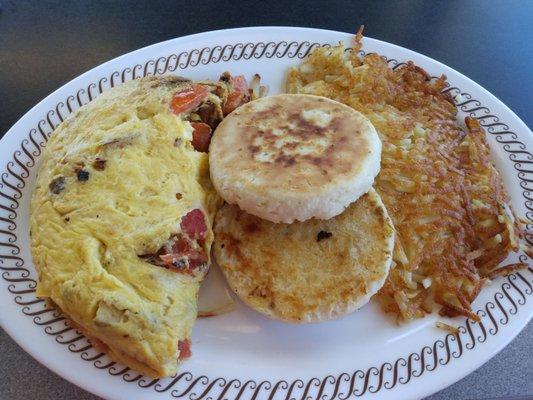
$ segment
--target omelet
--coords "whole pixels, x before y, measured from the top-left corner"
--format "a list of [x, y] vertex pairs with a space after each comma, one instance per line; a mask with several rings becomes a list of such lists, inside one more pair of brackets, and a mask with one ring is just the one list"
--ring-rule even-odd
[[83, 331], [115, 360], [152, 377], [163, 377], [176, 373], [179, 361], [189, 356], [191, 331], [196, 318], [199, 286], [208, 269], [213, 238], [211, 223], [221, 200], [210, 183], [207, 152], [211, 131], [229, 109], [248, 99], [232, 94], [232, 85], [236, 80], [225, 75], [223, 81], [195, 83], [173, 76], [144, 78], [115, 87], [80, 109], [56, 129], [47, 143], [31, 203], [31, 241], [33, 260], [39, 275], [37, 295], [51, 300]]

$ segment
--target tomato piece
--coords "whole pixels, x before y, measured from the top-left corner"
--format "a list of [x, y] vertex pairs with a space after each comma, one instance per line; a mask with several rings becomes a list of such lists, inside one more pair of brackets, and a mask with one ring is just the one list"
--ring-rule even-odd
[[170, 106], [171, 110], [176, 114], [184, 113], [191, 111], [200, 105], [207, 97], [210, 91], [205, 85], [194, 84], [185, 88], [181, 91], [175, 93], [172, 98]]
[[182, 230], [188, 237], [192, 239], [201, 240], [205, 239], [207, 231], [207, 227], [204, 214], [200, 209], [193, 209], [184, 216], [181, 221], [180, 225]]
[[249, 89], [247, 82], [243, 75], [238, 75], [240, 76], [231, 77], [230, 82], [232, 86], [233, 91], [229, 94], [223, 107], [223, 114], [227, 115], [241, 105], [249, 101], [250, 100]]
[[208, 124], [201, 122], [190, 122], [190, 123], [194, 130], [193, 133], [192, 144], [195, 150], [206, 153], [208, 152], [212, 134], [212, 129]]
[[223, 109], [223, 113], [224, 115], [228, 115], [229, 114], [244, 102], [245, 94], [245, 93], [237, 91], [234, 91], [229, 94], [224, 105]]
[[156, 253], [139, 255], [140, 258], [151, 264], [169, 269], [175, 272], [189, 274], [193, 276], [203, 276], [207, 271], [209, 257], [205, 250], [202, 246], [207, 235], [207, 226], [204, 213], [199, 209], [193, 209], [183, 216], [180, 225], [183, 233], [173, 235], [169, 239]]
[[178, 343], [178, 349], [180, 353], [178, 357], [178, 360], [182, 360], [191, 357], [192, 354], [191, 349], [191, 342], [188, 338], [184, 340], [179, 340]]
[[176, 272], [194, 275], [197, 271], [206, 265], [208, 258], [203, 249], [194, 249], [191, 245], [190, 239], [185, 237], [176, 236], [171, 248], [158, 255], [159, 260], [157, 265], [165, 267]]
[[190, 252], [191, 248], [190, 244], [186, 238], [178, 236], [176, 236], [173, 243], [171, 247], [172, 254], [177, 255], [182, 254], [186, 254], [189, 250]]

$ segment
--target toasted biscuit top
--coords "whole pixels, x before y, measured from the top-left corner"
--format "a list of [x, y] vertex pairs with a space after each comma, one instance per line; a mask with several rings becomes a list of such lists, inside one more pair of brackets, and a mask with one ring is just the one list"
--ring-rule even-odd
[[[303, 220], [313, 217], [328, 218], [341, 212], [347, 205], [369, 189], [379, 168], [380, 142], [373, 126], [363, 115], [340, 103], [319, 96], [282, 94], [253, 101], [240, 107], [222, 121], [216, 131], [211, 143], [210, 152], [211, 174], [215, 186], [224, 199], [255, 215], [277, 222], [291, 222], [296, 219]], [[317, 204], [309, 209], [307, 215], [295, 215], [284, 210], [296, 204], [303, 209], [307, 208], [306, 200], [321, 193], [326, 197], [342, 198], [334, 195], [340, 185], [349, 189], [343, 205], [323, 215], [319, 208], [323, 205]], [[273, 197], [286, 200], [288, 204], [269, 204]]]
[[266, 184], [272, 189], [279, 188], [284, 189], [289, 187], [296, 190], [311, 191], [324, 184], [330, 183], [341, 176], [351, 174], [360, 167], [353, 161], [363, 157], [372, 150], [368, 139], [361, 132], [370, 129], [367, 119], [345, 105], [317, 96], [295, 95], [280, 95], [253, 101], [239, 108], [222, 122], [214, 137], [211, 151], [218, 154], [225, 152], [219, 166], [254, 172], [255, 185]]

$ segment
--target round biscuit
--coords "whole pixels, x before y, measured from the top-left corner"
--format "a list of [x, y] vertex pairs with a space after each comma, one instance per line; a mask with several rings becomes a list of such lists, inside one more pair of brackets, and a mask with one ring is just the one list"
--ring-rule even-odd
[[289, 223], [313, 218], [328, 219], [343, 212], [347, 206], [369, 190], [380, 169], [381, 142], [375, 128], [364, 115], [341, 103], [319, 96], [282, 94], [256, 100], [241, 106], [223, 120], [216, 130], [211, 142], [209, 155], [211, 179], [219, 194], [230, 204], [236, 204], [244, 211], [270, 221]]
[[329, 220], [311, 220], [290, 224], [274, 223], [266, 221], [240, 210], [237, 206], [225, 204], [217, 213], [214, 226], [215, 240], [213, 248], [215, 258], [224, 273], [231, 288], [244, 302], [257, 311], [272, 318], [290, 322], [313, 322], [334, 319], [354, 311], [369, 301], [370, 297], [382, 287], [389, 272], [394, 244], [394, 228], [379, 195], [372, 189], [341, 214]]

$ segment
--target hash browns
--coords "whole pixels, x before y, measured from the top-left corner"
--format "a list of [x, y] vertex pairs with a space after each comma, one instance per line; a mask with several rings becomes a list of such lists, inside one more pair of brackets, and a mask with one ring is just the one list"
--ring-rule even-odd
[[[399, 320], [409, 320], [431, 313], [436, 303], [442, 306], [440, 313], [447, 316], [464, 315], [478, 321], [478, 316], [472, 312], [471, 305], [485, 282], [500, 271], [497, 267], [507, 256], [509, 252], [518, 250], [518, 233], [514, 219], [507, 206], [508, 196], [504, 189], [500, 175], [491, 162], [484, 131], [477, 120], [470, 118], [465, 119], [467, 130], [463, 132], [456, 118], [457, 110], [449, 93], [442, 93], [446, 82], [446, 76], [433, 79], [421, 68], [410, 62], [393, 70], [379, 54], [357, 55], [361, 48], [362, 30], [356, 35], [354, 48], [348, 50], [342, 46], [316, 48], [299, 67], [290, 71], [287, 83], [288, 92], [322, 95], [349, 105], [369, 118], [376, 128], [383, 144], [381, 171], [375, 182], [375, 187], [386, 206], [397, 231], [393, 267], [385, 284], [377, 296], [384, 310], [396, 314]], [[502, 268], [503, 272], [523, 265], [513, 265]]]

